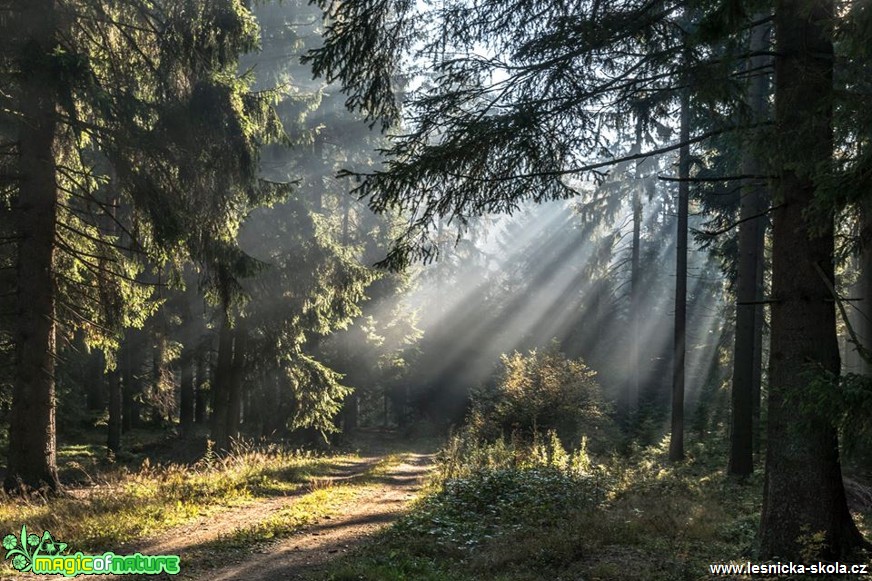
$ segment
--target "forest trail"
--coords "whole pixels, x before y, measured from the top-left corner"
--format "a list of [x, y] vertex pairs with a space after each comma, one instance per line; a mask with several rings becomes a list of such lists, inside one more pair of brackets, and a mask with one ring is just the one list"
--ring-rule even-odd
[[[362, 543], [366, 538], [394, 521], [417, 495], [433, 465], [434, 457], [429, 446], [402, 445], [398, 442], [365, 442], [359, 456], [339, 456], [331, 463], [327, 472], [312, 479], [311, 484], [284, 496], [278, 496], [224, 509], [163, 532], [156, 537], [114, 548], [116, 554], [177, 555], [181, 557], [181, 572], [177, 575], [95, 575], [92, 579], [151, 579], [235, 580], [312, 579], [330, 561]], [[310, 519], [308, 514], [312, 500], [320, 492], [331, 498], [328, 511], [317, 505]], [[263, 532], [277, 523], [292, 527], [273, 540], [265, 539]], [[301, 515], [306, 522], [298, 527], [286, 524]], [[55, 576], [39, 576], [30, 574], [25, 579], [59, 579]]]
[[395, 520], [404, 510], [420, 489], [423, 480], [432, 466], [432, 454], [406, 454], [398, 464], [392, 466], [377, 476], [368, 479], [374, 485], [368, 486], [349, 503], [343, 505], [341, 512], [312, 525], [303, 528], [291, 536], [261, 550], [242, 561], [217, 569], [211, 569], [191, 578], [196, 579], [222, 581], [243, 580], [306, 579], [315, 574], [328, 562], [358, 545], [368, 537]]

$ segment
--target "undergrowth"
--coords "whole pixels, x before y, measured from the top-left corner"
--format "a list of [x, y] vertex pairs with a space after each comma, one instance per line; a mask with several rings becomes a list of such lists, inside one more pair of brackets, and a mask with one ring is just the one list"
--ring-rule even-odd
[[286, 449], [276, 445], [257, 445], [240, 443], [229, 455], [221, 457], [209, 451], [197, 464], [152, 464], [146, 459], [137, 470], [122, 469], [103, 476], [92, 486], [71, 490], [64, 496], [49, 499], [37, 498], [26, 500], [6, 496], [0, 503], [0, 531], [16, 531], [25, 523], [32, 530], [49, 530], [57, 538], [82, 551], [103, 551], [117, 548], [225, 507], [252, 502], [260, 498], [287, 494], [307, 486], [344, 458], [318, 456], [311, 453]]
[[669, 463], [667, 442], [621, 456], [590, 458], [583, 446], [572, 453], [565, 452], [554, 434], [527, 443], [513, 439], [484, 443], [455, 437], [440, 453], [434, 480], [412, 511], [375, 541], [334, 564], [327, 575], [333, 581], [380, 581], [414, 579], [445, 581], [489, 579], [497, 581], [571, 580], [692, 580], [709, 578], [709, 564], [753, 560], [754, 539], [760, 515], [762, 470], [743, 484], [725, 476], [726, 454], [722, 443], [690, 445], [686, 462]]

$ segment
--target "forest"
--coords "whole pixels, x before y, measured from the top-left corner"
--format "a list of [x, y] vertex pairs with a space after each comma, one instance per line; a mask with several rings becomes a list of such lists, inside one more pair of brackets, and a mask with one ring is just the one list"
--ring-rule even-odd
[[470, 581], [474, 580], [872, 579], [872, 1], [855, 0], [0, 0], [0, 528], [3, 580], [107, 574], [140, 578]]

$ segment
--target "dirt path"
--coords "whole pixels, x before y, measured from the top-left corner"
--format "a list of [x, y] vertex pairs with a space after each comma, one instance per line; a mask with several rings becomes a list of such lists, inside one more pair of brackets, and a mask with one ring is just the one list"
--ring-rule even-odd
[[420, 488], [422, 479], [430, 469], [432, 459], [431, 455], [408, 454], [400, 464], [392, 467], [377, 478], [377, 485], [358, 496], [351, 506], [346, 506], [342, 512], [316, 525], [302, 529], [291, 537], [276, 544], [259, 554], [255, 554], [241, 562], [194, 577], [196, 579], [221, 581], [242, 580], [304, 579], [318, 571], [329, 561], [359, 544], [369, 536], [394, 520], [404, 509]]
[[[331, 471], [317, 480], [331, 486], [351, 486], [355, 491], [351, 501], [345, 503], [335, 512], [299, 529], [286, 538], [270, 543], [255, 541], [229, 551], [209, 547], [238, 532], [255, 527], [291, 507], [313, 489], [307, 486], [289, 495], [264, 499], [253, 503], [230, 508], [169, 530], [154, 538], [114, 549], [115, 553], [154, 555], [178, 555], [182, 558], [180, 575], [151, 575], [140, 579], [251, 580], [302, 579], [315, 573], [329, 561], [361, 543], [366, 537], [392, 522], [416, 495], [433, 461], [432, 453], [403, 453], [397, 462], [371, 470], [386, 460], [387, 455], [374, 455], [340, 461], [331, 467]], [[100, 576], [88, 578], [134, 581], [134, 576]], [[28, 580], [55, 580], [60, 577], [27, 575]]]
[[[143, 554], [157, 555], [162, 554], [183, 555], [190, 550], [214, 541], [236, 530], [241, 530], [267, 520], [271, 516], [285, 509], [312, 489], [303, 487], [290, 494], [259, 500], [253, 503], [238, 506], [213, 514], [201, 517], [194, 521], [167, 531], [155, 538], [129, 546], [121, 546], [121, 550], [127, 553], [139, 552]], [[319, 479], [337, 484], [348, 483], [361, 476], [380, 461], [381, 457], [366, 457], [334, 463], [330, 472]]]

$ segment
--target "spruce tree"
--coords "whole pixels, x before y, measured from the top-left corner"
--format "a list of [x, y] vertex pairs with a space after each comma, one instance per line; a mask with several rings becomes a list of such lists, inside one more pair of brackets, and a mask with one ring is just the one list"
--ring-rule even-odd
[[[391, 83], [406, 55], [452, 54], [437, 62], [437, 78], [407, 98], [401, 114], [406, 126], [390, 150], [384, 169], [363, 174], [357, 192], [376, 209], [401, 208], [410, 213], [411, 225], [389, 258], [394, 266], [433, 256], [433, 233], [444, 216], [461, 223], [486, 212], [514, 212], [523, 201], [543, 201], [576, 196], [583, 176], [593, 179], [622, 159], [613, 157], [603, 124], [627, 117], [632, 97], [641, 92], [659, 92], [672, 105], [690, 85], [695, 106], [717, 118], [724, 110], [733, 111], [741, 101], [743, 80], [735, 66], [752, 57], [742, 43], [759, 4], [735, 2], [529, 2], [496, 0], [478, 3], [450, 2], [421, 15], [416, 4], [402, 1], [322, 2], [328, 25], [325, 45], [311, 54], [315, 72], [343, 82], [351, 104], [390, 124], [400, 121], [401, 110]], [[817, 194], [833, 170], [833, 30], [838, 17], [832, 3], [785, 0], [775, 4], [775, 121], [780, 148], [770, 172], [775, 175], [773, 243], [773, 291], [768, 444], [761, 540], [764, 557], [799, 558], [810, 534], [824, 533], [821, 555], [842, 556], [862, 542], [847, 507], [840, 471], [838, 437], [831, 417], [802, 398], [802, 386], [839, 375], [839, 362], [835, 328], [832, 207]], [[644, 156], [675, 150], [733, 131], [740, 137], [756, 127], [729, 113], [720, 127], [696, 125], [684, 138], [638, 154]], [[685, 58], [689, 46], [673, 27], [682, 9], [697, 15], [700, 24], [692, 39], [693, 59]]]
[[[238, 54], [256, 47], [256, 27], [250, 13], [237, 2], [77, 2], [43, 1], [12, 1], [4, 13], [4, 82], [12, 89], [4, 95], [3, 126], [11, 127], [15, 189], [12, 195], [17, 216], [16, 291], [20, 302], [15, 316], [16, 348], [7, 489], [58, 487], [55, 459], [55, 341], [58, 334], [86, 328], [90, 342], [110, 352], [117, 348], [123, 326], [141, 326], [149, 311], [128, 308], [145, 302], [151, 285], [141, 276], [146, 261], [129, 256], [144, 252], [153, 265], [190, 255], [203, 267], [204, 283], [222, 297], [232, 293], [235, 277], [254, 266], [236, 247], [233, 235], [241, 210], [276, 196], [276, 188], [257, 181], [258, 148], [264, 141], [280, 138], [281, 127], [270, 111], [270, 95], [248, 92], [248, 82], [235, 76]], [[119, 242], [120, 234], [102, 231], [98, 224], [115, 210], [107, 202], [113, 195], [127, 212], [113, 217], [128, 238], [126, 247]]]

